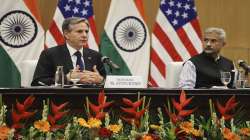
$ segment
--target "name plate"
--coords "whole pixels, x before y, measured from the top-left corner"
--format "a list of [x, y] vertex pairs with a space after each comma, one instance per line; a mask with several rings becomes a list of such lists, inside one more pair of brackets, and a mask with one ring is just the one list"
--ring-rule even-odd
[[106, 77], [106, 81], [105, 82], [104, 88], [146, 88], [146, 84], [144, 84], [144, 83], [141, 76], [120, 76], [110, 75]]

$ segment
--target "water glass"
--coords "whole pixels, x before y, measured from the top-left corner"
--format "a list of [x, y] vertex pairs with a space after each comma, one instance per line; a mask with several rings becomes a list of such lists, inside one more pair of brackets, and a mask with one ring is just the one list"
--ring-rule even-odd
[[57, 69], [55, 73], [55, 87], [64, 87], [64, 75], [63, 66], [57, 66]]
[[71, 88], [77, 88], [76, 84], [78, 83], [76, 82], [79, 82], [81, 78], [81, 75], [79, 71], [73, 69], [71, 70], [70, 71], [70, 76], [69, 74], [70, 79], [73, 83], [73, 87]]
[[229, 72], [221, 71], [220, 74], [221, 77], [220, 78], [222, 83], [225, 87], [226, 88], [228, 87], [226, 86], [230, 83], [231, 79], [231, 72]]
[[238, 71], [238, 73], [236, 79], [236, 88], [245, 88], [247, 82], [246, 77], [244, 71]]

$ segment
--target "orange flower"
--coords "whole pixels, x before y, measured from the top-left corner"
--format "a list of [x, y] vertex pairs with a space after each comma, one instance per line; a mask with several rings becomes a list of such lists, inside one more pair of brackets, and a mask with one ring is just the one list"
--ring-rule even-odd
[[239, 131], [240, 134], [246, 136], [248, 136], [249, 138], [250, 134], [250, 128], [241, 128]]
[[90, 128], [88, 127], [90, 127], [86, 121], [84, 121], [86, 120], [82, 118], [78, 118], [78, 120], [77, 120], [79, 124], [80, 125], [84, 127]]
[[99, 127], [103, 124], [102, 123], [99, 119], [93, 118], [91, 118], [88, 120], [88, 124], [90, 128], [101, 128]]
[[114, 133], [118, 133], [122, 128], [122, 126], [120, 125], [110, 125], [106, 128], [108, 129]]
[[11, 129], [6, 126], [0, 126], [0, 140], [3, 140], [7, 139]]
[[141, 140], [154, 140], [152, 136], [148, 135], [143, 135], [145, 136], [142, 136]]
[[180, 125], [181, 130], [183, 130], [186, 134], [190, 134], [192, 129], [193, 129], [193, 124], [190, 122], [182, 122]]
[[203, 136], [201, 131], [193, 128], [192, 130], [191, 128], [191, 134], [196, 137], [202, 137]]
[[223, 135], [225, 139], [226, 140], [240, 140], [240, 137], [232, 132], [229, 130], [231, 129], [225, 128], [223, 130]]
[[35, 121], [34, 123], [34, 127], [43, 132], [49, 132], [50, 128], [50, 125], [48, 121], [38, 120], [40, 121]]
[[194, 128], [192, 123], [190, 122], [182, 122], [180, 125], [181, 130], [185, 132], [187, 134], [191, 134], [196, 137], [201, 137], [202, 136], [202, 132], [201, 131]]

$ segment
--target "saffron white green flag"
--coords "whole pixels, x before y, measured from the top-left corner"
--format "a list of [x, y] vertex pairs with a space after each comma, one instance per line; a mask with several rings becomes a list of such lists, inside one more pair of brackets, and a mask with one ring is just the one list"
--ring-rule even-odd
[[0, 17], [0, 87], [20, 87], [21, 85], [20, 65], [23, 60], [27, 60], [38, 59], [39, 56], [44, 47], [44, 31], [41, 25], [38, 21], [40, 21], [40, 17], [37, 9], [36, 0], [1, 0]]
[[102, 55], [108, 57], [116, 64], [121, 68], [117, 69], [106, 69], [110, 71], [108, 74], [117, 75], [127, 75], [142, 76], [146, 86], [147, 84], [148, 75], [149, 69], [149, 64], [150, 44], [149, 35], [147, 26], [144, 21], [133, 0], [112, 0], [109, 11], [104, 28], [105, 30], [101, 38], [101, 48], [100, 48]]

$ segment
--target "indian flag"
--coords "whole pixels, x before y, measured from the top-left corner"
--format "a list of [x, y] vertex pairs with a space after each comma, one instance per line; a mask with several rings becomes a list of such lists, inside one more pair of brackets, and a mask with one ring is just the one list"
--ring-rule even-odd
[[38, 58], [44, 47], [44, 31], [40, 23], [40, 16], [37, 9], [36, 0], [1, 0], [0, 17], [0, 87], [20, 87], [21, 85], [20, 65], [22, 61], [27, 60], [39, 59]]
[[100, 50], [103, 56], [107, 56], [115, 63], [121, 68], [117, 69], [106, 69], [111, 71], [107, 74], [114, 75], [126, 75], [141, 76], [147, 86], [148, 73], [149, 71], [149, 65], [150, 43], [148, 29], [142, 15], [143, 11], [140, 10], [142, 5], [136, 5], [133, 0], [112, 0], [109, 11], [104, 28], [105, 30], [101, 38], [101, 46]]

